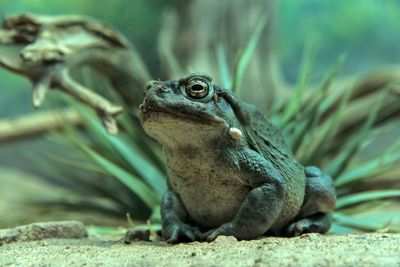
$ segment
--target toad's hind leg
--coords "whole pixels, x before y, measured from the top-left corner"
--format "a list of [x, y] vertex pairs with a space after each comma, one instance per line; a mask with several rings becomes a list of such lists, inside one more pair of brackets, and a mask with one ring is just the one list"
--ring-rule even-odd
[[313, 166], [305, 167], [305, 174], [307, 179], [305, 197], [302, 208], [294, 221], [287, 226], [284, 235], [289, 236], [297, 236], [306, 233], [316, 232], [317, 233], [324, 233], [328, 231], [331, 225], [331, 216], [330, 212], [334, 210], [336, 201], [336, 194], [332, 179], [329, 175], [322, 173], [320, 169]]

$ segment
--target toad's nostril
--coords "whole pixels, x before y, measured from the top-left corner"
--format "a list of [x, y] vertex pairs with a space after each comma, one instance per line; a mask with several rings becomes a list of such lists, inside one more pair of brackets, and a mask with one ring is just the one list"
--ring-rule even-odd
[[171, 90], [167, 87], [163, 85], [159, 85], [158, 88], [160, 92], [167, 92]]

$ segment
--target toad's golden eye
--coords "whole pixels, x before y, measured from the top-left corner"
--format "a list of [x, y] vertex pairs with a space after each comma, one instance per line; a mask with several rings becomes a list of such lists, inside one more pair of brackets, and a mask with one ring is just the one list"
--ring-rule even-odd
[[201, 99], [206, 97], [208, 94], [210, 90], [210, 84], [200, 79], [193, 79], [188, 82], [186, 86], [186, 93], [189, 97], [197, 99]]

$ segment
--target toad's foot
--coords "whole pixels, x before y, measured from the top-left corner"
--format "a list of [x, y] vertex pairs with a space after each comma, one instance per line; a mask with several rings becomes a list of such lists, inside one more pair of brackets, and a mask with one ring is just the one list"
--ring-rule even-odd
[[305, 233], [324, 233], [328, 231], [330, 227], [331, 223], [331, 217], [329, 213], [328, 214], [324, 213], [320, 213], [300, 220], [292, 223], [286, 228], [286, 232], [285, 235], [288, 236], [298, 236]]
[[181, 223], [174, 223], [169, 225], [163, 229], [163, 236], [167, 243], [176, 244], [174, 243], [185, 242], [192, 242], [198, 240], [199, 240], [202, 235], [201, 231], [196, 227], [187, 224]]
[[228, 223], [224, 224], [219, 227], [208, 231], [202, 235], [202, 240], [206, 240], [207, 242], [211, 242], [215, 240], [218, 236], [222, 235], [227, 236], [235, 236], [235, 232], [232, 223]]

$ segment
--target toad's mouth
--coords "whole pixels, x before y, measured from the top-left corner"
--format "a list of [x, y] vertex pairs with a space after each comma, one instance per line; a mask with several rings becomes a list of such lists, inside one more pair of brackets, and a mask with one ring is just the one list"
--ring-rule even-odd
[[155, 113], [162, 113], [181, 119], [189, 120], [197, 123], [218, 126], [225, 125], [225, 120], [215, 115], [209, 113], [205, 110], [197, 109], [193, 106], [178, 105], [170, 106], [158, 101], [151, 97], [146, 97], [143, 103], [139, 106], [140, 112], [139, 116], [142, 123], [145, 123], [147, 119], [151, 118]]

